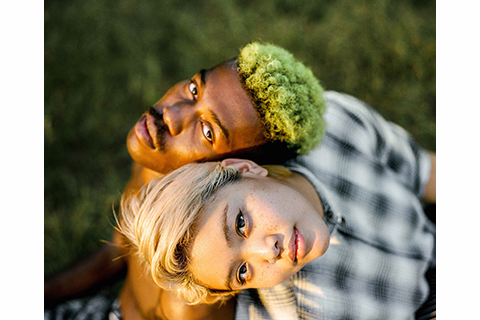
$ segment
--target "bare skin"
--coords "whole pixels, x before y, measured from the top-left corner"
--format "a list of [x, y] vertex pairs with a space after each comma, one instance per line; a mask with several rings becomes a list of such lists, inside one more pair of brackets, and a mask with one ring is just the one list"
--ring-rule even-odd
[[425, 190], [424, 200], [432, 203], [436, 203], [436, 154], [431, 152], [430, 151], [430, 155], [432, 163], [431, 167], [430, 178], [426, 186], [426, 192]]

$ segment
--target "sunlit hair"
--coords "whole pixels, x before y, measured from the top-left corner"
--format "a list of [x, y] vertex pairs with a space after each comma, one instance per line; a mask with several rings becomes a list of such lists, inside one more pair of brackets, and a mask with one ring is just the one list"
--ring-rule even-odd
[[271, 141], [278, 141], [286, 143], [288, 147], [298, 154], [305, 154], [318, 145], [325, 131], [325, 123], [323, 116], [326, 108], [323, 96], [324, 91], [318, 80], [313, 74], [311, 70], [286, 50], [271, 44], [254, 42], [242, 48], [237, 59], [237, 70], [246, 90], [250, 94], [253, 103], [259, 113], [266, 128], [266, 137]]
[[[176, 290], [188, 303], [195, 304], [201, 302], [209, 295], [209, 303], [225, 299], [236, 293], [236, 291], [212, 290], [200, 284], [189, 269], [189, 262], [190, 250], [195, 234], [196, 223], [203, 213], [206, 206], [221, 188], [242, 180], [242, 175], [238, 169], [231, 167], [222, 167], [219, 162], [209, 162], [205, 163], [192, 163], [182, 167], [161, 178], [155, 179], [141, 189], [138, 195], [129, 195], [125, 193], [122, 197], [118, 230], [127, 238], [135, 253], [146, 265], [149, 272], [157, 285], [166, 290]], [[271, 170], [273, 177], [281, 179], [286, 177], [291, 173], [287, 169], [277, 166], [267, 166], [267, 170]]]

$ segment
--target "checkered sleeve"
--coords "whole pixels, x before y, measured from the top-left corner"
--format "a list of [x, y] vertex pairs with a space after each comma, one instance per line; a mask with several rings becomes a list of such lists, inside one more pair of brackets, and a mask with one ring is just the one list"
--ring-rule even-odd
[[348, 131], [343, 127], [346, 142], [351, 141], [365, 156], [370, 157], [388, 171], [388, 174], [391, 175], [412, 191], [421, 199], [425, 192], [425, 187], [430, 177], [431, 163], [431, 159], [428, 152], [419, 146], [418, 144], [406, 130], [394, 123], [387, 121], [375, 110], [367, 104], [351, 96], [335, 92], [327, 92], [326, 97], [330, 104], [334, 104], [343, 111], [341, 116], [349, 118], [350, 122], [342, 119], [343, 123], [352, 123]]

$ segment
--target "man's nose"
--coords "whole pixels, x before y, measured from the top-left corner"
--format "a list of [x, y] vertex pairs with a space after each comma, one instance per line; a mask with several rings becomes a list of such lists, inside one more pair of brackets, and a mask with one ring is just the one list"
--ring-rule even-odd
[[168, 127], [171, 135], [174, 136], [179, 135], [183, 131], [195, 120], [196, 116], [196, 108], [190, 104], [176, 104], [169, 106], [165, 106], [163, 110], [163, 119], [165, 123]]

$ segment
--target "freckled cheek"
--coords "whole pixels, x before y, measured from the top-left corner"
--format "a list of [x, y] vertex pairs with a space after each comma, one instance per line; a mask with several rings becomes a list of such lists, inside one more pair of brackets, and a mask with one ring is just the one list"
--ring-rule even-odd
[[278, 216], [269, 214], [260, 214], [258, 220], [256, 221], [261, 221], [258, 223], [258, 227], [262, 228], [264, 230], [265, 234], [270, 234], [275, 233], [278, 231], [279, 227], [279, 220]]
[[282, 221], [282, 214], [280, 213], [278, 208], [274, 206], [269, 206], [262, 205], [254, 207], [249, 212], [256, 212], [256, 217], [255, 221], [256, 223], [256, 227], [260, 227], [264, 228], [266, 232], [277, 232], [279, 227], [279, 222]]
[[255, 286], [259, 288], [264, 288], [273, 286], [278, 284], [284, 281], [290, 277], [294, 273], [291, 273], [285, 270], [280, 269], [272, 265], [273, 266], [265, 266], [259, 273], [256, 282]]

